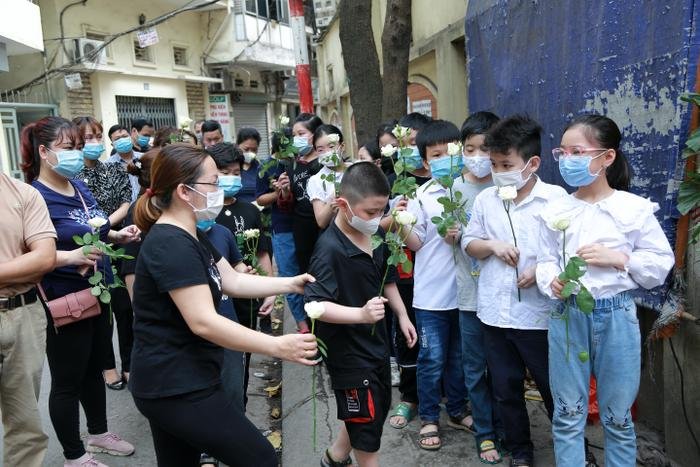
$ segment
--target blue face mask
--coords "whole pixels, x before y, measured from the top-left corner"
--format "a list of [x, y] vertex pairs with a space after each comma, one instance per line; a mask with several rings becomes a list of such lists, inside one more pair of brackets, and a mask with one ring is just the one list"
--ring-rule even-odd
[[104, 145], [101, 143], [86, 143], [83, 148], [83, 154], [85, 158], [92, 160], [97, 160], [101, 155], [104, 151]]
[[464, 167], [464, 164], [461, 155], [459, 156], [447, 156], [437, 159], [433, 159], [429, 162], [432, 176], [432, 178], [437, 179], [449, 176], [455, 178], [459, 176]]
[[307, 154], [311, 151], [312, 147], [309, 143], [307, 137], [303, 136], [295, 136], [293, 139], [293, 146], [298, 149], [299, 155], [303, 156]]
[[219, 175], [218, 180], [218, 186], [224, 190], [224, 197], [230, 197], [234, 196], [242, 189], [242, 180], [240, 176], [232, 175]]
[[412, 171], [423, 167], [422, 158], [421, 158], [419, 150], [417, 146], [412, 146], [412, 154], [404, 157], [403, 158], [404, 163], [407, 170]]
[[205, 232], [211, 229], [212, 227], [216, 222], [213, 218], [209, 220], [202, 220], [196, 221], [196, 227], [201, 230]]
[[47, 161], [54, 171], [66, 178], [73, 178], [81, 171], [84, 166], [83, 154], [81, 150], [61, 150], [57, 152], [47, 148], [51, 152], [56, 155], [58, 164], [54, 165]]
[[113, 146], [116, 151], [121, 154], [125, 154], [131, 152], [133, 148], [133, 144], [131, 138], [127, 136], [120, 138], [113, 142]]
[[595, 174], [590, 174], [590, 165], [593, 160], [605, 154], [606, 151], [596, 156], [561, 156], [559, 159], [559, 170], [564, 180], [569, 186], [576, 187], [588, 186], [595, 181], [603, 169], [603, 167]]
[[140, 148], [143, 149], [147, 148], [149, 144], [150, 140], [150, 136], [139, 135], [137, 138], [137, 143]]

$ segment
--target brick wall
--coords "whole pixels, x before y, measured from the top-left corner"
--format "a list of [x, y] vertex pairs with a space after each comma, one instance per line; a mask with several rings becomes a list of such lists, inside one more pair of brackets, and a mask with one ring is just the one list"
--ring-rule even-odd
[[413, 104], [418, 101], [431, 101], [431, 106], [432, 118], [437, 118], [438, 116], [437, 101], [435, 97], [427, 87], [417, 83], [410, 83], [407, 90], [410, 111], [421, 111], [418, 109], [414, 109]]
[[67, 102], [70, 118], [82, 116], [95, 116], [92, 94], [90, 74], [86, 73], [81, 73], [82, 89], [70, 90], [69, 88], [66, 92]]
[[186, 89], [189, 117], [194, 120], [205, 119], [204, 83], [186, 82]]

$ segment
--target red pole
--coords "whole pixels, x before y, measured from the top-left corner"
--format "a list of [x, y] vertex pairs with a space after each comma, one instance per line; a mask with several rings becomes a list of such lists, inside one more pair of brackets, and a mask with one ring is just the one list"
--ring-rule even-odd
[[290, 24], [292, 29], [296, 66], [296, 75], [300, 99], [300, 104], [301, 112], [306, 113], [312, 113], [314, 112], [310, 73], [310, 68], [307, 45], [303, 4], [303, 0], [288, 0], [290, 15]]

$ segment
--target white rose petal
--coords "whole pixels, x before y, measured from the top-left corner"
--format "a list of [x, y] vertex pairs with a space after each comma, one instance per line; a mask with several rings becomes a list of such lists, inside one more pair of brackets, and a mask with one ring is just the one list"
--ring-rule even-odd
[[285, 126], [289, 124], [290, 120], [290, 119], [288, 116], [280, 115], [279, 120], [281, 125]]
[[417, 221], [416, 216], [411, 213], [407, 211], [394, 211], [394, 218], [396, 222], [400, 225], [414, 225]]
[[567, 229], [570, 225], [571, 220], [568, 218], [561, 218], [552, 222], [551, 226], [549, 226], [555, 230], [563, 231]]
[[396, 125], [396, 127], [392, 130], [392, 134], [398, 139], [402, 139], [402, 137], [409, 135], [411, 130], [410, 128], [399, 126], [401, 125]]
[[194, 121], [193, 120], [187, 117], [183, 118], [180, 118], [180, 128], [183, 129], [188, 129], [192, 123]]
[[396, 147], [391, 144], [387, 144], [381, 148], [381, 155], [384, 157], [392, 157], [395, 153], [397, 149], [396, 148]]
[[449, 155], [453, 156], [457, 155], [461, 155], [462, 151], [462, 149], [461, 144], [457, 143], [448, 143], [447, 147], [447, 151]]
[[339, 142], [340, 138], [341, 137], [337, 134], [330, 134], [328, 135], [327, 136], [327, 140], [329, 144], [336, 144]]
[[513, 185], [508, 186], [500, 187], [498, 189], [498, 195], [501, 200], [506, 201], [510, 201], [514, 200], [517, 196], [517, 188]]
[[325, 312], [325, 308], [323, 304], [317, 301], [313, 301], [305, 304], [304, 309], [308, 317], [313, 320], [320, 318]]
[[96, 217], [89, 220], [88, 223], [92, 228], [96, 230], [100, 228], [107, 223], [107, 219], [100, 217]]
[[248, 230], [244, 230], [243, 234], [245, 239], [250, 239], [259, 237], [259, 233], [260, 233], [259, 229], [246, 229]]

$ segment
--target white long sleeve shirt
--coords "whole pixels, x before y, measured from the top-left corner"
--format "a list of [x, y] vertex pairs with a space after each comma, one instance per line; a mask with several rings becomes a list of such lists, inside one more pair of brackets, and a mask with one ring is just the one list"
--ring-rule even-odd
[[[549, 315], [552, 309], [551, 300], [540, 292], [536, 286], [520, 289], [521, 301], [518, 300], [516, 269], [492, 254], [480, 262], [481, 268], [478, 282], [477, 303], [477, 315], [483, 323], [495, 327], [521, 329], [547, 329]], [[538, 179], [529, 195], [517, 205], [511, 203], [510, 212], [519, 252], [518, 273], [522, 273], [536, 265], [540, 223], [537, 217], [549, 201], [566, 195], [566, 191], [561, 187], [545, 183]], [[462, 239], [462, 248], [466, 248], [473, 240], [498, 240], [513, 244], [514, 240], [503, 201], [497, 196], [497, 187], [491, 187], [481, 192], [475, 199], [471, 218]]]
[[674, 263], [674, 253], [654, 213], [658, 210], [658, 205], [646, 199], [624, 191], [615, 191], [611, 196], [592, 204], [570, 195], [552, 202], [542, 211], [538, 260], [536, 275], [539, 289], [549, 297], [554, 298], [550, 285], [552, 281], [562, 270], [564, 263], [562, 250], [564, 233], [553, 228], [554, 221], [564, 218], [571, 220], [566, 232], [566, 261], [576, 255], [576, 251], [583, 246], [596, 243], [628, 255], [629, 261], [625, 270], [618, 270], [612, 267], [589, 266], [581, 281], [596, 299], [613, 297], [619, 293], [641, 287], [648, 289], [663, 284]]

